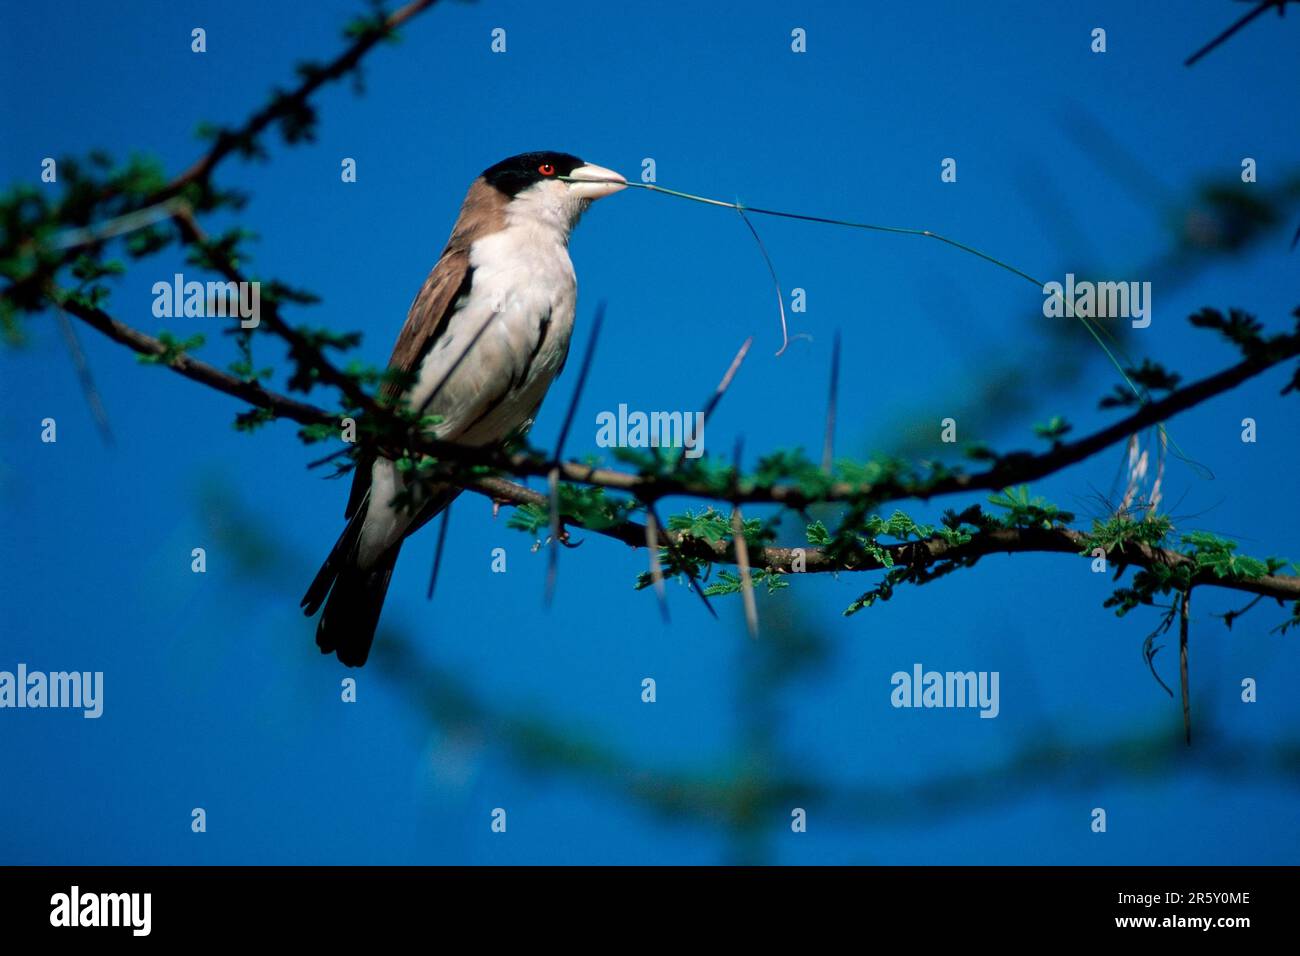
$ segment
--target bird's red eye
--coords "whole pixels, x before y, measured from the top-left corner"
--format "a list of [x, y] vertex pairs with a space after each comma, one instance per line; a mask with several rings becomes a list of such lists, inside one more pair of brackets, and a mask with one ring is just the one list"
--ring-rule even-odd
[[555, 167], [551, 164], [550, 163], [539, 165], [538, 169], [539, 173], [544, 176], [551, 176], [555, 174]]

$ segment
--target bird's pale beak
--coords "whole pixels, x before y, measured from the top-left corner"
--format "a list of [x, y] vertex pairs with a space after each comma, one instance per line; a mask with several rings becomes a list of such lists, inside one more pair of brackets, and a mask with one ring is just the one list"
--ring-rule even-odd
[[578, 198], [594, 200], [626, 188], [626, 179], [615, 171], [592, 164], [585, 164], [572, 170], [568, 177], [570, 190]]

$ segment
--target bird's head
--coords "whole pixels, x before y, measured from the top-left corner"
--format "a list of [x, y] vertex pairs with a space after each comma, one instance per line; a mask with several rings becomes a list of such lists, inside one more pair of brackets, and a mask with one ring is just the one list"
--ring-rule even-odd
[[540, 151], [521, 154], [501, 161], [483, 172], [482, 181], [508, 198], [510, 215], [533, 217], [568, 232], [592, 201], [626, 188], [626, 179], [612, 170], [588, 163], [570, 154], [552, 151]]

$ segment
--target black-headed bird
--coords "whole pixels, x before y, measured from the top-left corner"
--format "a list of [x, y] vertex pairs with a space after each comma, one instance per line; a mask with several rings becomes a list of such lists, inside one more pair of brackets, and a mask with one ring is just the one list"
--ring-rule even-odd
[[[402, 373], [381, 390], [382, 402], [404, 402], [422, 415], [441, 419], [427, 431], [431, 438], [473, 447], [492, 447], [528, 430], [551, 384], [566, 362], [575, 316], [576, 278], [568, 252], [569, 233], [592, 201], [626, 187], [621, 175], [562, 152], [534, 152], [514, 156], [487, 169], [471, 184], [445, 249], [412, 303], [388, 365]], [[400, 473], [392, 459], [366, 452], [359, 457], [345, 515], [349, 522], [301, 601], [308, 617], [324, 604], [315, 640], [323, 653], [336, 653], [343, 665], [360, 666], [367, 660], [391, 576], [404, 539], [449, 505], [461, 489], [446, 485], [430, 487]]]

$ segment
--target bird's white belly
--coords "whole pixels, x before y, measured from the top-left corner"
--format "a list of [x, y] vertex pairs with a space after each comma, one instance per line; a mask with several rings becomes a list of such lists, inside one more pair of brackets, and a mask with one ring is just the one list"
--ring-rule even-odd
[[[430, 431], [439, 439], [475, 446], [494, 445], [527, 426], [565, 360], [571, 339], [576, 301], [576, 281], [565, 246], [508, 230], [483, 239], [471, 251], [472, 278], [470, 291], [448, 322], [448, 327], [423, 360], [407, 397], [410, 408], [444, 419]], [[415, 510], [400, 511], [390, 504], [407, 483], [388, 459], [379, 458], [373, 465], [370, 503], [360, 542], [360, 560], [365, 566], [402, 538]]]
[[408, 398], [411, 407], [444, 419], [434, 430], [441, 439], [474, 445], [491, 444], [503, 440], [529, 417], [565, 360], [572, 331], [576, 294], [572, 271], [565, 254], [563, 263], [523, 261], [504, 271], [485, 266], [476, 267], [467, 303], [452, 316], [446, 331], [422, 361]]

